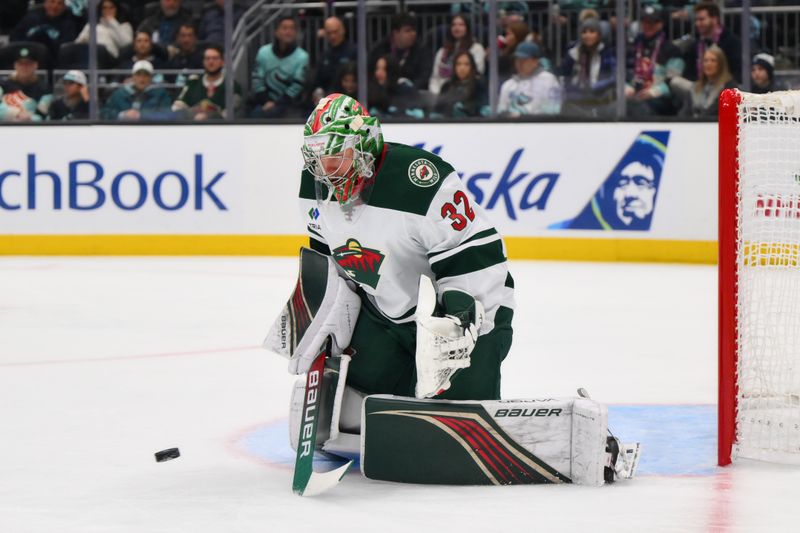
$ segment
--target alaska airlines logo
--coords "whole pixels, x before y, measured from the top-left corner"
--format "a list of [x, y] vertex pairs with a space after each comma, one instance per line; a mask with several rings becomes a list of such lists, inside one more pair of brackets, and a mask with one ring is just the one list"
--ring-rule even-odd
[[583, 209], [575, 218], [550, 225], [549, 229], [638, 230], [645, 231], [650, 229], [662, 172], [665, 160], [669, 135], [669, 131], [644, 131], [639, 134], [631, 147]]
[[333, 250], [333, 257], [349, 276], [359, 283], [368, 285], [375, 289], [380, 279], [379, 270], [385, 257], [380, 251], [362, 247], [360, 243], [355, 239], [348, 239], [346, 244]]

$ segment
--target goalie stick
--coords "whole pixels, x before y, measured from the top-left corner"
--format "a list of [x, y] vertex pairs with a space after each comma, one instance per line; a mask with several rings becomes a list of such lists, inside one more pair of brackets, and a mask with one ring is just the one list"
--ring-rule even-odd
[[316, 443], [317, 427], [320, 415], [319, 410], [326, 358], [330, 356], [331, 352], [332, 340], [329, 335], [324, 346], [314, 361], [306, 376], [306, 384], [303, 408], [303, 416], [300, 427], [292, 487], [294, 492], [302, 496], [312, 496], [320, 494], [337, 485], [353, 462], [352, 460], [328, 472], [314, 472], [313, 467], [313, 460]]

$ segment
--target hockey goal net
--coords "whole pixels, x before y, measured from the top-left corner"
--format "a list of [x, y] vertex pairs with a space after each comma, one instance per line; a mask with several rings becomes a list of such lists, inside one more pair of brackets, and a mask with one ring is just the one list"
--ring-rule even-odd
[[739, 457], [787, 463], [800, 463], [800, 90], [757, 95], [728, 90], [720, 97], [719, 144], [719, 425], [718, 463], [724, 465]]

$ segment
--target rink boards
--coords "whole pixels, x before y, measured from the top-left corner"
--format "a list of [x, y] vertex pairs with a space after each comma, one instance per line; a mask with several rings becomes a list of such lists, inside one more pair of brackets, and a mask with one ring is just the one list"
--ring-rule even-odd
[[[297, 198], [302, 128], [294, 125], [108, 126], [0, 127], [4, 155], [0, 160], [0, 254], [37, 255], [295, 255], [312, 215], [298, 211]], [[716, 262], [717, 124], [564, 123], [488, 124], [396, 124], [383, 126], [386, 139], [421, 146], [454, 164], [474, 204], [479, 204], [506, 239], [510, 258], [701, 262]]]

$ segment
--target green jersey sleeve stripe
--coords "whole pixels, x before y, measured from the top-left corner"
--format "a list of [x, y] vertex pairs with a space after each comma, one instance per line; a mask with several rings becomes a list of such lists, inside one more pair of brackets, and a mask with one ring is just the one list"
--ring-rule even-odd
[[498, 238], [487, 243], [469, 247], [456, 254], [432, 263], [431, 267], [437, 279], [462, 275], [481, 270], [506, 261], [503, 251], [502, 241]]
[[497, 234], [496, 229], [490, 227], [490, 229], [481, 231], [470, 237], [464, 241], [459, 244], [456, 248], [434, 252], [427, 254], [428, 260], [432, 259], [438, 255], [448, 252], [466, 244], [482, 238]]
[[470, 242], [466, 242], [456, 247], [441, 253], [429, 260], [430, 265], [449, 258], [454, 256], [458, 256], [466, 250], [473, 247], [478, 247], [495, 242], [499, 242], [502, 250], [502, 240], [499, 234], [495, 234], [479, 239], [471, 240]]
[[513, 278], [509, 272], [506, 277], [505, 283], [504, 286], [513, 289], [514, 287], [514, 282]]

